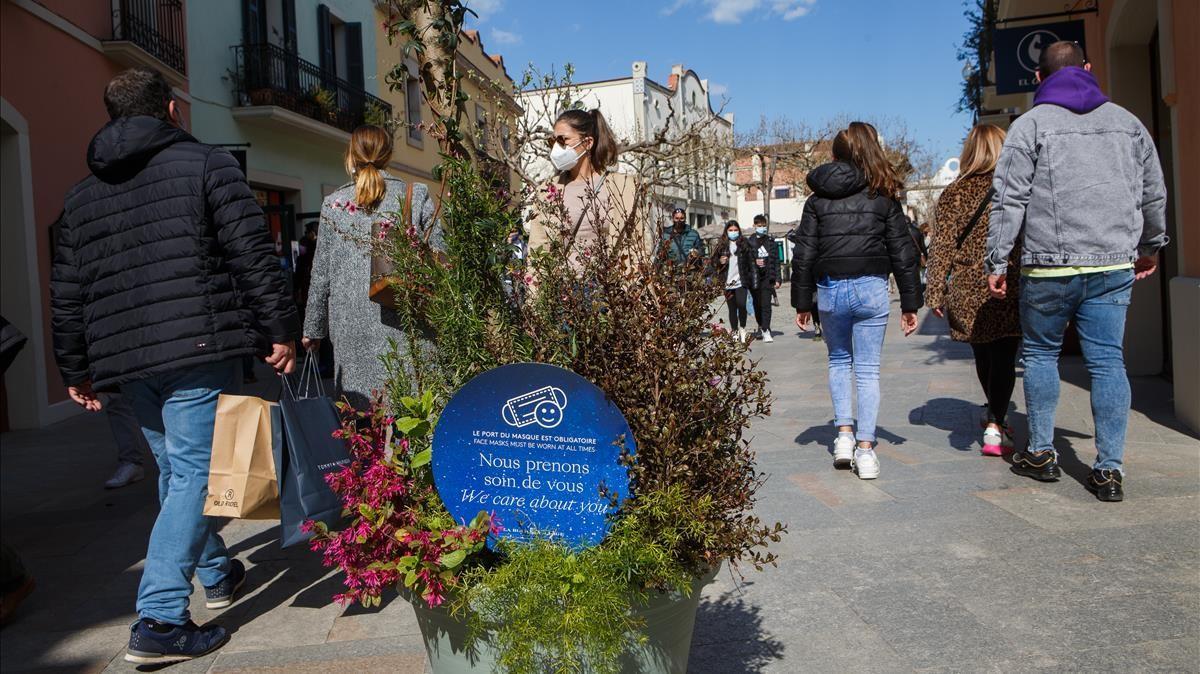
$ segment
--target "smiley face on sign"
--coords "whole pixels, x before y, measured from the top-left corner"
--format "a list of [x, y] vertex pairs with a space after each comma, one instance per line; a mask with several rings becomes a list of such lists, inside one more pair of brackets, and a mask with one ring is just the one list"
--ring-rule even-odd
[[446, 507], [458, 522], [468, 522], [480, 512], [492, 512], [503, 529], [499, 537], [525, 541], [536, 536], [558, 539], [577, 547], [598, 544], [607, 532], [608, 516], [620, 501], [630, 495], [626, 467], [621, 463], [622, 448], [634, 453], [632, 432], [622, 414], [598, 387], [568, 370], [546, 364], [512, 364], [480, 374], [457, 392], [444, 409], [435, 429], [432, 460], [435, 486]]

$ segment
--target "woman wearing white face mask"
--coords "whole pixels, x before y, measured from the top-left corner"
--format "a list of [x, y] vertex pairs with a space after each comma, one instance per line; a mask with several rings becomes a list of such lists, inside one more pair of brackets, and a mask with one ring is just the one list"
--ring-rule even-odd
[[650, 251], [651, 238], [640, 218], [636, 205], [637, 189], [635, 177], [607, 170], [617, 161], [618, 145], [603, 116], [597, 108], [589, 111], [574, 109], [562, 112], [555, 122], [550, 143], [549, 158], [558, 175], [540, 188], [529, 225], [529, 247], [531, 251], [543, 250], [553, 241], [563, 241], [569, 246], [572, 261], [585, 250], [602, 242], [612, 247], [638, 245], [646, 252]]
[[757, 274], [750, 245], [741, 235], [740, 224], [731, 219], [727, 224], [725, 240], [716, 242], [710, 263], [711, 277], [714, 282], [723, 284], [725, 298], [729, 313], [729, 329], [734, 338], [744, 342], [747, 338], [746, 326], [748, 317], [747, 302], [748, 293], [753, 292], [758, 286]]

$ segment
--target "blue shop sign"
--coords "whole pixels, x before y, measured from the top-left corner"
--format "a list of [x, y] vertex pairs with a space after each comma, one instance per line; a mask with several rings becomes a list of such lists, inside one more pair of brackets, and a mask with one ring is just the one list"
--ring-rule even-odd
[[524, 541], [534, 535], [558, 538], [577, 548], [598, 544], [607, 533], [607, 517], [615, 508], [607, 493], [622, 499], [629, 497], [628, 471], [621, 461], [622, 447], [635, 452], [633, 436], [625, 417], [597, 386], [569, 370], [545, 364], [527, 363], [503, 366], [478, 375], [458, 391], [444, 409], [434, 432], [432, 459], [435, 487], [450, 513], [458, 522], [468, 522], [481, 511], [494, 512], [503, 529], [498, 537]]
[[1035, 91], [1037, 87], [1036, 73], [1042, 49], [1057, 41], [1074, 41], [1086, 50], [1084, 21], [1079, 20], [1054, 23], [1022, 26], [1014, 28], [997, 29], [994, 34], [995, 80], [997, 95]]

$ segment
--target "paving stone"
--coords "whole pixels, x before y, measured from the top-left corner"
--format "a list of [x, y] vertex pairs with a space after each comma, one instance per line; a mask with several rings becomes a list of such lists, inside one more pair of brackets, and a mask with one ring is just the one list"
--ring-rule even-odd
[[[1200, 440], [1171, 417], [1170, 385], [1158, 378], [1135, 378], [1126, 455], [1128, 498], [1123, 504], [1099, 504], [1080, 484], [1095, 456], [1085, 371], [1078, 359], [1065, 358], [1055, 441], [1069, 475], [1051, 485], [1012, 475], [1005, 460], [979, 456], [979, 392], [968, 347], [948, 340], [942, 321], [924, 320], [912, 339], [889, 333], [884, 352], [884, 393], [879, 419], [881, 478], [868, 482], [832, 468], [832, 408], [828, 396], [824, 345], [790, 335], [752, 350], [771, 376], [775, 416], [755, 422], [747, 433], [767, 481], [757, 496], [756, 513], [765, 522], [787, 522], [790, 532], [773, 548], [779, 564], [760, 572], [746, 569], [744, 582], [725, 572], [705, 590], [691, 653], [690, 672], [1160, 672], [1198, 671], [1200, 649]], [[17, 544], [40, 587], [3, 635], [2, 671], [135, 671], [121, 660], [147, 540], [157, 509], [154, 479], [109, 493], [98, 484], [113, 468], [115, 454], [103, 416], [79, 416], [49, 429], [3, 435], [0, 506], [5, 539]], [[192, 600], [196, 621], [218, 620], [237, 630], [227, 648], [207, 658], [170, 667], [169, 672], [426, 672], [428, 667], [411, 608], [397, 599], [372, 612], [330, 604], [342, 581], [303, 546], [280, 550], [275, 523], [233, 520], [221, 528], [231, 551], [248, 564], [246, 593], [229, 610], [206, 611], [198, 584]], [[1023, 442], [1026, 405], [1018, 385], [1010, 419]]]

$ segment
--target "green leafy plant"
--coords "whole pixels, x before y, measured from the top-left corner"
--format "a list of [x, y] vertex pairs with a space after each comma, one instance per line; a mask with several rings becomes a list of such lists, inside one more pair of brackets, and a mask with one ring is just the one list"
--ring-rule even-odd
[[365, 104], [363, 115], [363, 122], [366, 124], [380, 127], [393, 132], [397, 124], [388, 109], [373, 100]]
[[[770, 413], [766, 376], [713, 314], [721, 288], [701, 267], [663, 265], [647, 248], [641, 222], [634, 216], [596, 223], [602, 235], [590, 244], [578, 243], [560, 191], [529, 189], [520, 204], [484, 179], [466, 157], [457, 123], [462, 106], [453, 55], [465, 9], [459, 1], [391, 0], [388, 32], [416, 59], [444, 159], [435, 177], [442, 183], [438, 239], [419, 232], [396, 214], [383, 214], [382, 237], [371, 244], [401, 271], [393, 285], [405, 338], [383, 357], [391, 376], [386, 411], [374, 410], [364, 432], [361, 412], [348, 411], [348, 427], [365, 434], [372, 448], [352, 464], [343, 495], [352, 524], [342, 532], [318, 532], [327, 562], [347, 570], [347, 598], [372, 604], [385, 587], [399, 585], [430, 607], [448, 600], [451, 610], [470, 626], [473, 646], [490, 645], [506, 672], [619, 672], [622, 653], [644, 640], [636, 608], [664, 595], [685, 595], [723, 563], [761, 568], [776, 561], [765, 547], [785, 533], [783, 525], [762, 523], [753, 511], [756, 492], [765, 479], [744, 436], [751, 420]], [[560, 539], [541, 537], [482, 545], [479, 536], [497, 532], [497, 522], [485, 511], [467, 524], [452, 521], [430, 480], [431, 439], [441, 405], [471, 377], [497, 366], [525, 360], [561, 365], [596, 383], [625, 414], [633, 434], [621, 460], [630, 473], [632, 494], [618, 503], [607, 538], [597, 546], [578, 550]], [[550, 223], [553, 244], [523, 262], [513, 259], [506, 238], [521, 223], [521, 211], [533, 211]], [[362, 480], [369, 475], [392, 487], [384, 494]], [[635, 210], [648, 208], [652, 194], [641, 188]], [[393, 435], [403, 446], [387, 450]]]

